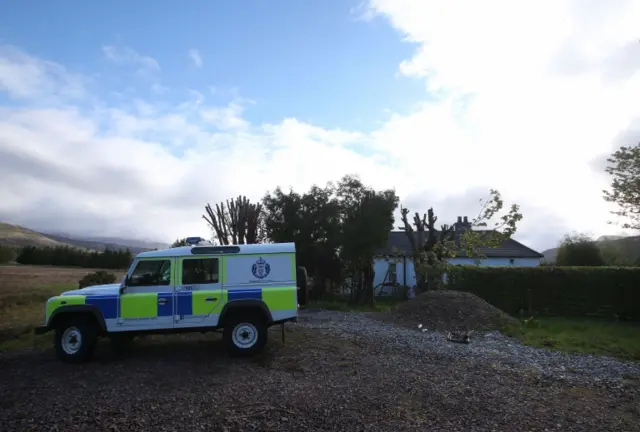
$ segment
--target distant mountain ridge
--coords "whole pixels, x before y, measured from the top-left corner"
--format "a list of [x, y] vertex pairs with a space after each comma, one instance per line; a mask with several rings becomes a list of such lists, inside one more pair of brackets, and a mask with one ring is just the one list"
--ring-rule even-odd
[[[608, 243], [620, 248], [622, 251], [630, 257], [631, 261], [636, 262], [640, 259], [640, 236], [602, 236], [597, 239], [596, 242], [602, 244]], [[557, 256], [558, 248], [552, 248], [542, 252], [545, 261], [551, 263], [555, 263]]]
[[57, 234], [41, 233], [21, 226], [4, 223], [0, 223], [0, 244], [8, 245], [17, 247], [28, 246], [46, 247], [65, 246], [75, 247], [80, 249], [93, 250], [102, 252], [106, 249], [118, 250], [129, 249], [134, 255], [148, 250], [168, 248], [169, 244], [158, 242], [152, 242], [134, 239], [128, 239], [113, 237], [81, 237], [68, 234], [63, 235]]

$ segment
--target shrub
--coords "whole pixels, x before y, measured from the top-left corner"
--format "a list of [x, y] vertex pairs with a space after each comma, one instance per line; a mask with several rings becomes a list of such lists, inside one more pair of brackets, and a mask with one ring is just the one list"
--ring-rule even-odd
[[640, 321], [640, 268], [629, 267], [496, 267], [456, 266], [448, 271], [448, 288], [473, 293], [513, 316], [531, 315], [574, 317], [601, 317]]
[[15, 249], [13, 247], [2, 245], [0, 245], [0, 264], [2, 264], [10, 262], [14, 260], [15, 260], [17, 254]]
[[108, 284], [115, 283], [117, 277], [113, 274], [105, 271], [100, 270], [93, 273], [89, 273], [79, 280], [79, 288], [82, 288], [97, 285]]
[[605, 262], [598, 244], [587, 236], [582, 234], [566, 235], [557, 251], [556, 264], [560, 266], [604, 266]]

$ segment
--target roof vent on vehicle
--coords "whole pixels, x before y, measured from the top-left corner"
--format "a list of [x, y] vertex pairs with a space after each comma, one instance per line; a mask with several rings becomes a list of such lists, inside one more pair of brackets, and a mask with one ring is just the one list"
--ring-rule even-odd
[[236, 253], [240, 252], [240, 247], [233, 245], [229, 246], [198, 246], [191, 249], [191, 254], [223, 254]]

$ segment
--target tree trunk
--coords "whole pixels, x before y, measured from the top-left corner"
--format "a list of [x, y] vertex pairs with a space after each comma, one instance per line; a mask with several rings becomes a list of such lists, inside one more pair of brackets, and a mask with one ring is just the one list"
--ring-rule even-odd
[[372, 264], [369, 264], [364, 270], [364, 299], [364, 303], [365, 303], [371, 306], [375, 306], [375, 296], [373, 283], [374, 281], [375, 272]]

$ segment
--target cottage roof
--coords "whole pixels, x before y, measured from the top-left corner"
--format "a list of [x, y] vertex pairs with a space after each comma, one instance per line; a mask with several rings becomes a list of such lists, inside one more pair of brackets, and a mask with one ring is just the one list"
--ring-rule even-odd
[[[501, 245], [495, 248], [490, 248], [484, 247], [478, 248], [478, 253], [489, 258], [543, 258], [542, 254], [534, 250], [511, 238], [503, 241]], [[412, 253], [408, 235], [403, 231], [390, 231], [386, 246], [378, 252], [383, 255], [390, 255], [394, 249], [405, 255], [409, 255]], [[458, 248], [456, 257], [468, 257], [464, 250]], [[459, 246], [459, 232], [456, 236], [456, 242]], [[414, 237], [417, 237], [417, 233], [414, 232]], [[425, 240], [427, 235], [425, 232]]]

